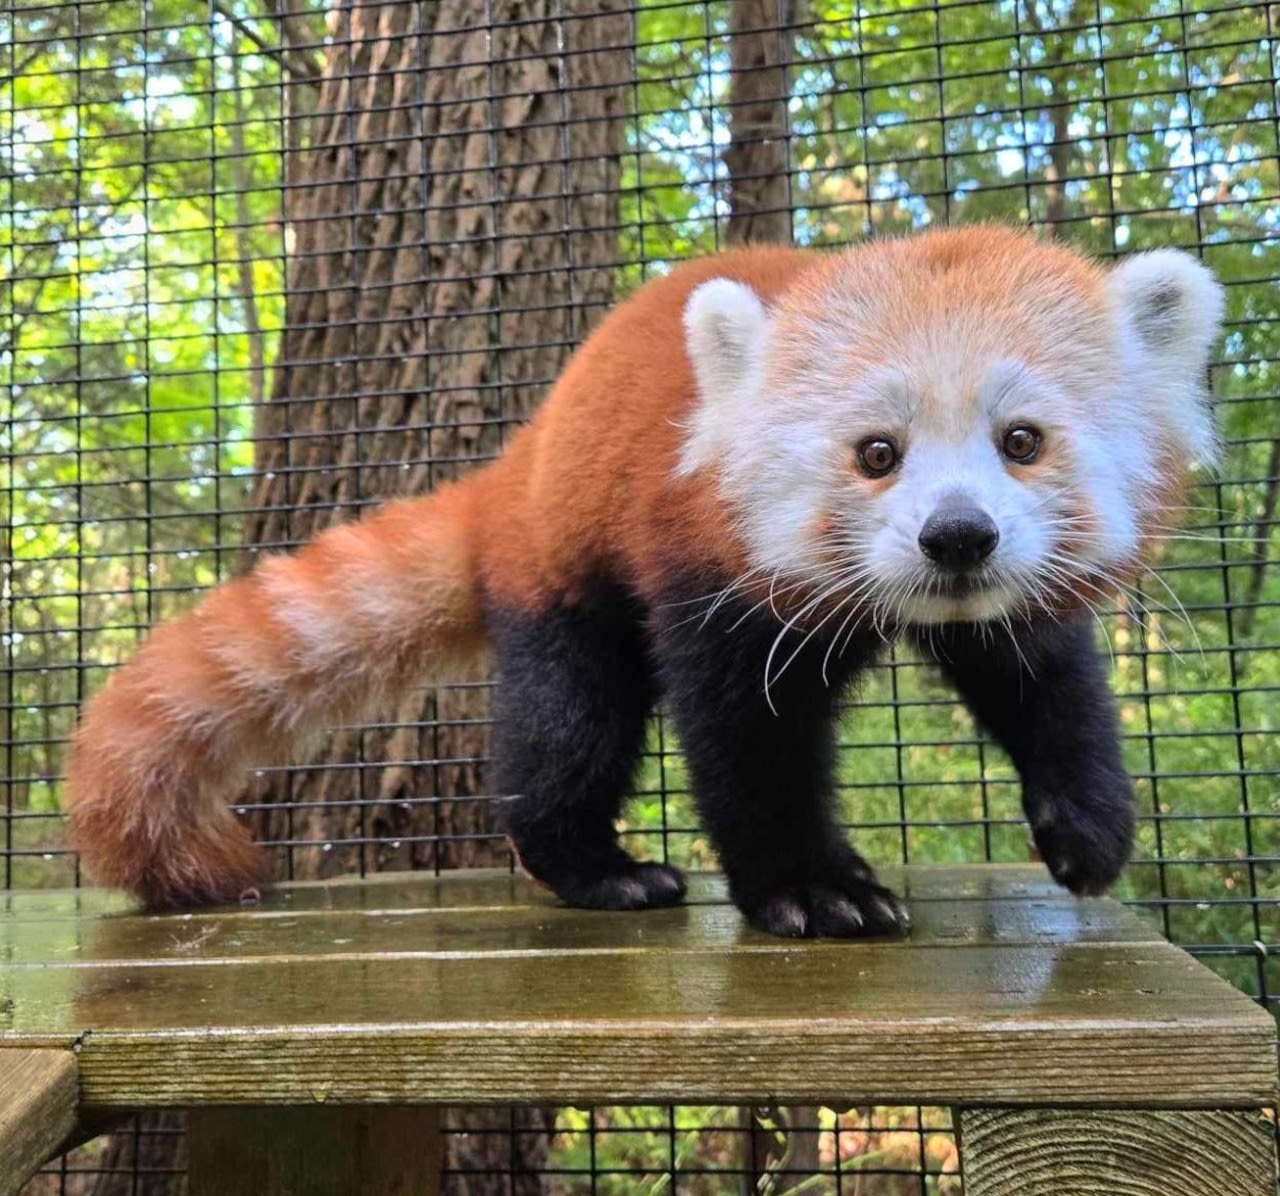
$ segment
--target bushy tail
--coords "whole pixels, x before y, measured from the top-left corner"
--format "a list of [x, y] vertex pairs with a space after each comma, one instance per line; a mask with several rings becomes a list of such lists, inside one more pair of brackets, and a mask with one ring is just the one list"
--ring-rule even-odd
[[154, 630], [143, 647], [86, 706], [71, 748], [66, 785], [71, 840], [91, 875], [103, 883], [130, 890], [153, 908], [233, 899], [263, 879], [262, 854], [226, 804], [242, 790], [247, 769], [290, 760], [310, 736], [336, 722], [368, 716], [409, 688], [483, 651], [483, 631], [472, 558], [470, 485], [466, 482], [421, 499], [394, 502], [361, 522], [326, 531], [296, 554], [265, 559], [252, 573], [210, 592], [191, 612]]

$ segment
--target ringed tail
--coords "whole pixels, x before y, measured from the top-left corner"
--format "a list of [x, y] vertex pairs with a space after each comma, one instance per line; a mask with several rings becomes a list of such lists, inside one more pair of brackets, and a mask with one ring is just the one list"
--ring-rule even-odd
[[473, 521], [477, 475], [422, 498], [394, 501], [359, 522], [327, 530], [293, 555], [269, 557], [250, 573], [214, 589], [187, 614], [157, 627], [138, 651], [88, 704], [71, 744], [66, 783], [70, 841], [92, 878], [131, 892], [152, 908], [234, 900], [266, 879], [265, 857], [228, 805], [241, 794], [247, 770], [293, 759], [310, 738], [336, 723], [370, 717], [413, 687], [471, 661], [484, 650], [484, 635], [475, 564]]

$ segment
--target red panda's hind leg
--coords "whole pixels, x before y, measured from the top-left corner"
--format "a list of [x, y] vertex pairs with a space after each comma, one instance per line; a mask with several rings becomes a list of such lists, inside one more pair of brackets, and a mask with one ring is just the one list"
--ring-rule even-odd
[[554, 608], [535, 614], [510, 609], [491, 613], [489, 624], [499, 672], [495, 758], [500, 793], [509, 801], [507, 828], [521, 866], [570, 905], [589, 908], [630, 909], [677, 904], [685, 894], [684, 877], [673, 867], [634, 860], [618, 843], [615, 822], [643, 748], [646, 723], [656, 697], [639, 612], [629, 600], [611, 591], [594, 594], [588, 602]]

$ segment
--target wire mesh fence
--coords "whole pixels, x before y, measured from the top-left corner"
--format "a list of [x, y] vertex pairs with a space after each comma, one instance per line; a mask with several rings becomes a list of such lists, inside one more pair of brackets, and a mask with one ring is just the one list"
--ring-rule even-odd
[[[643, 0], [207, 0], [84, 0], [0, 6], [0, 370], [4, 384], [3, 798], [0, 880], [6, 888], [78, 884], [76, 861], [61, 848], [57, 777], [77, 707], [154, 621], [189, 605], [195, 592], [392, 494], [422, 491], [500, 450], [601, 312], [640, 282], [689, 256], [756, 239], [832, 246], [937, 224], [990, 219], [1032, 224], [1103, 256], [1170, 244], [1197, 251], [1228, 286], [1228, 324], [1213, 373], [1227, 448], [1224, 467], [1189, 499], [1187, 537], [1172, 542], [1136, 597], [1102, 614], [1141, 808], [1139, 844], [1121, 893], [1167, 934], [1269, 1007], [1279, 991], [1280, 585], [1272, 556], [1280, 481], [1278, 5], [1220, 0]], [[446, 1186], [451, 1191], [736, 1192], [763, 1186], [875, 1196], [960, 1192], [948, 1119], [936, 1110], [616, 1109], [456, 1115]], [[488, 685], [472, 682], [419, 692], [382, 725], [339, 729], [313, 761], [248, 777], [241, 810], [287, 877], [509, 863], [486, 770]], [[843, 818], [874, 861], [936, 862], [1027, 859], [1015, 776], [918, 660], [901, 651], [866, 683], [841, 735]], [[676, 742], [657, 719], [624, 830], [638, 850], [695, 868], [714, 864], [693, 812]], [[173, 1192], [181, 1179], [180, 1128], [171, 1120], [89, 1147], [50, 1170], [40, 1191]]]

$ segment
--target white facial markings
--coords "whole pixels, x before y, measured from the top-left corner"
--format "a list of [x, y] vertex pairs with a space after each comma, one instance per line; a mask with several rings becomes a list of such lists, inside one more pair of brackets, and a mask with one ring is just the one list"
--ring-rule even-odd
[[[903, 613], [911, 622], [932, 622], [958, 618], [992, 618], [1008, 608], [1020, 596], [1017, 587], [1000, 579], [1018, 579], [1031, 573], [1048, 548], [1043, 515], [1044, 499], [1037, 489], [1011, 475], [996, 447], [988, 421], [979, 413], [970, 423], [968, 435], [960, 441], [932, 437], [923, 429], [912, 439], [896, 482], [872, 504], [878, 525], [868, 541], [870, 567], [886, 591], [915, 588], [917, 592], [905, 601]], [[925, 522], [939, 507], [960, 501], [984, 511], [995, 523], [1001, 537], [986, 565], [987, 584], [980, 591], [960, 601], [929, 592], [938, 575], [921, 550], [918, 537]]]
[[[1215, 444], [1203, 387], [1206, 358], [1221, 312], [1221, 289], [1196, 261], [1170, 250], [1123, 263], [1092, 288], [1064, 273], [1025, 283], [1026, 295], [1000, 296], [963, 311], [924, 303], [917, 317], [904, 293], [860, 289], [852, 300], [853, 274], [832, 274], [830, 301], [805, 293], [818, 315], [786, 308], [769, 316], [746, 287], [720, 279], [695, 291], [685, 315], [700, 396], [679, 466], [682, 474], [710, 466], [734, 514], [754, 571], [783, 585], [798, 583], [816, 593], [840, 585], [880, 621], [923, 623], [998, 620], [1120, 571], [1142, 556], [1166, 474], [1182, 458], [1211, 456]], [[922, 524], [947, 495], [961, 497], [995, 521], [1000, 542], [973, 574], [978, 585], [952, 597], [918, 543]], [[855, 461], [857, 444], [878, 437], [892, 440], [902, 456], [895, 471], [875, 480], [862, 476]], [[1022, 466], [1005, 458], [1001, 446], [1007, 429], [1027, 425], [1045, 437], [1041, 458]]]
[[[869, 497], [854, 479], [838, 501], [826, 500], [850, 543], [856, 546], [884, 609], [896, 620], [920, 624], [998, 619], [1027, 603], [1029, 594], [1047, 592], [1046, 568], [1061, 576], [1060, 546], [1069, 539], [1088, 546], [1090, 559], [1113, 560], [1132, 549], [1136, 531], [1131, 504], [1125, 497], [1127, 473], [1115, 467], [1117, 445], [1097, 443], [1090, 408], [1019, 359], [999, 356], [984, 366], [970, 360], [956, 377], [915, 375], [915, 395], [928, 393], [929, 402], [914, 401], [909, 424], [884, 426], [884, 379], [904, 377], [902, 370], [880, 370], [872, 402], [843, 403], [839, 409], [847, 424], [828, 423], [828, 436], [845, 445], [880, 429], [896, 438], [904, 457], [890, 484]], [[926, 519], [948, 501], [965, 501], [989, 515], [999, 530], [1000, 541], [980, 571], [981, 587], [961, 598], [940, 593], [939, 572], [923, 553], [918, 538]], [[1006, 430], [1019, 424], [1038, 428], [1066, 467], [1050, 473], [1008, 462], [1000, 447]], [[1096, 514], [1106, 534], [1100, 538], [1081, 525], [1082, 511]], [[1077, 471], [1076, 461], [1091, 463]]]
[[803, 577], [818, 570], [819, 546], [814, 543], [815, 528], [826, 509], [826, 501], [843, 467], [842, 460], [846, 450], [843, 442], [833, 439], [824, 419], [790, 413], [781, 407], [761, 419], [752, 429], [740, 429], [730, 454], [721, 462], [721, 488], [731, 498], [755, 561], [770, 572]]
[[851, 400], [856, 400], [856, 407], [847, 411], [850, 417], [849, 436], [855, 436], [861, 428], [865, 436], [887, 435], [902, 440], [921, 413], [921, 397], [908, 375], [893, 366], [868, 371], [847, 388], [839, 387], [826, 401], [843, 410], [851, 408]]

